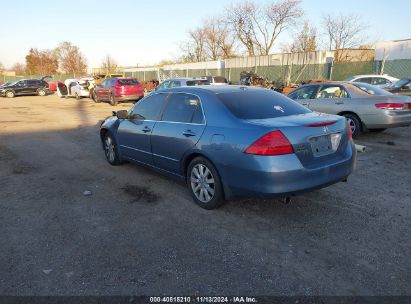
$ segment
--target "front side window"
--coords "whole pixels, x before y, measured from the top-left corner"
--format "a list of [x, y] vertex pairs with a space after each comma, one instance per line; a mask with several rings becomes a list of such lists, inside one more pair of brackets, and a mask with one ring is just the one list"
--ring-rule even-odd
[[312, 99], [315, 92], [318, 88], [318, 86], [307, 86], [296, 90], [290, 93], [288, 96], [289, 97], [294, 100], [305, 99]]
[[136, 104], [132, 110], [130, 116], [129, 114], [130, 119], [154, 120], [158, 120], [159, 115], [163, 107], [165, 99], [167, 96], [167, 94], [161, 94], [157, 94], [151, 95], [145, 98]]
[[204, 118], [202, 112], [201, 105], [200, 101], [198, 97], [190, 94], [177, 93], [171, 95], [167, 104], [162, 117], [162, 121], [174, 122], [187, 123], [196, 123], [200, 124], [204, 123]]
[[331, 98], [329, 99], [342, 98], [348, 98], [348, 94], [346, 90], [342, 87], [338, 86], [328, 86], [326, 87], [322, 87], [321, 89], [317, 94], [316, 98], [319, 99], [324, 99]]

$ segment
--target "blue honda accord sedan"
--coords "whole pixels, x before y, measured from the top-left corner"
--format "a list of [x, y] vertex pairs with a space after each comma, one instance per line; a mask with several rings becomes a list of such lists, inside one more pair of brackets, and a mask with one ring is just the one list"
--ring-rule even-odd
[[321, 188], [345, 180], [354, 171], [356, 154], [351, 132], [344, 117], [313, 112], [281, 94], [266, 89], [240, 86], [201, 86], [166, 89], [150, 95], [144, 98], [128, 110], [113, 112], [113, 116], [105, 120], [101, 126], [100, 134], [107, 161], [112, 165], [118, 165], [125, 161], [142, 164], [185, 181], [194, 200], [198, 205], [206, 209], [212, 209], [221, 205], [224, 200], [239, 197], [277, 197], [284, 198]]

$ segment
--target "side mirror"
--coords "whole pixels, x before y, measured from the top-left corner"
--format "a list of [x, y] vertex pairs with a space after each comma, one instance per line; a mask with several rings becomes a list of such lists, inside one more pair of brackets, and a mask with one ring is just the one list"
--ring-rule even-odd
[[116, 112], [116, 116], [120, 119], [126, 119], [128, 118], [128, 114], [127, 110], [120, 110]]

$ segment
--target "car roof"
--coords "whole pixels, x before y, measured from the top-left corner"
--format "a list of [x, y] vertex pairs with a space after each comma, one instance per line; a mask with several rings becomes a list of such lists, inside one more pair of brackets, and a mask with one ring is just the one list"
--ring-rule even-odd
[[162, 90], [162, 92], [176, 92], [199, 93], [209, 93], [213, 94], [230, 93], [234, 93], [244, 91], [263, 91], [261, 90], [268, 91], [266, 90], [268, 89], [251, 86], [232, 85], [222, 86], [198, 85], [200, 86], [194, 86], [180, 87], [170, 88]]
[[352, 76], [353, 78], [366, 77], [379, 77], [391, 79], [397, 79], [397, 78], [385, 74], [381, 75], [375, 74], [366, 74], [362, 75], [356, 75]]

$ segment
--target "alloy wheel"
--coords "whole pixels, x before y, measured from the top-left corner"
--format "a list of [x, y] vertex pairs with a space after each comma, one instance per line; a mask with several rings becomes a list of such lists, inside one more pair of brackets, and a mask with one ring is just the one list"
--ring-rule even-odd
[[355, 133], [357, 127], [355, 121], [350, 118], [346, 118], [347, 121], [351, 129], [352, 133]]
[[210, 170], [203, 164], [197, 164], [192, 168], [190, 176], [191, 186], [193, 192], [197, 199], [203, 203], [208, 203], [213, 199], [215, 192], [215, 181], [213, 176]]
[[106, 136], [105, 141], [105, 152], [106, 156], [110, 163], [113, 163], [115, 160], [115, 147], [112, 139], [110, 136]]

